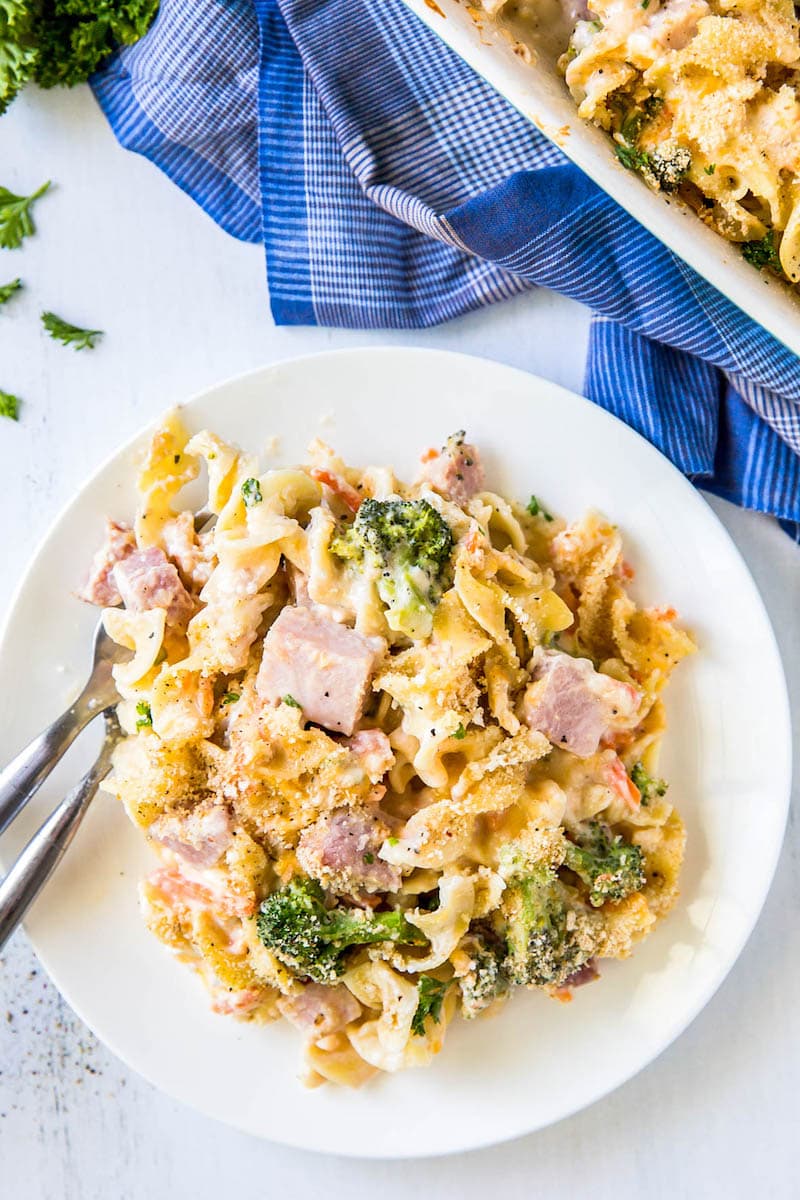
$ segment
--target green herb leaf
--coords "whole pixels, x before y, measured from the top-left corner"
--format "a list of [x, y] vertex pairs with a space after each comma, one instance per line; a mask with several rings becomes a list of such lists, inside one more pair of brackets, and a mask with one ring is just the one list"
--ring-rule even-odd
[[50, 187], [49, 180], [28, 197], [16, 195], [4, 187], [0, 187], [0, 249], [17, 249], [25, 238], [35, 233], [35, 227], [31, 213], [32, 206]]
[[12, 420], [17, 421], [19, 417], [19, 409], [20, 403], [19, 398], [12, 394], [0, 390], [0, 416], [8, 418]]
[[422, 974], [419, 979], [418, 986], [418, 1004], [411, 1025], [412, 1033], [418, 1036], [424, 1036], [425, 1030], [425, 1021], [429, 1017], [437, 1024], [440, 1020], [444, 998], [449, 986], [449, 981], [440, 981], [431, 976]]
[[0, 112], [1, 115], [30, 77], [36, 61], [36, 52], [34, 34], [34, 7], [26, 0], [5, 0], [0, 7], [2, 14], [0, 21]]
[[95, 348], [96, 341], [103, 336], [104, 331], [85, 329], [69, 323], [50, 311], [41, 313], [42, 324], [50, 337], [61, 342], [66, 346], [72, 346], [76, 351]]
[[463, 724], [460, 722], [457, 728], [451, 736], [456, 740], [463, 740], [466, 735], [466, 730]]
[[237, 702], [240, 698], [240, 693], [231, 691], [225, 693], [222, 699], [222, 705], [228, 705]]
[[144, 700], [136, 703], [136, 711], [137, 715], [136, 726], [137, 730], [143, 728], [152, 726], [152, 716], [150, 704]]
[[294, 708], [299, 709], [302, 707], [294, 697], [289, 694], [287, 694], [282, 697], [282, 702], [288, 706]]
[[0, 286], [0, 307], [8, 302], [14, 294], [22, 288], [22, 284], [21, 279], [17, 278], [7, 284]]
[[55, 3], [51, 1], [33, 4], [35, 59], [32, 70], [33, 76], [42, 87], [71, 86], [83, 82], [100, 67], [119, 45], [132, 45], [147, 31], [158, 10], [158, 0], [59, 0]]
[[704, 173], [708, 175], [708, 176], [712, 176], [715, 172], [716, 168], [716, 164], [710, 164], [704, 168]]
[[366, 864], [371, 865], [375, 862], [375, 857], [373, 853], [369, 852], [363, 855], [363, 860]]
[[637, 171], [641, 171], [647, 168], [649, 164], [649, 157], [647, 153], [640, 151], [633, 146], [626, 144], [614, 143], [614, 149], [619, 160], [626, 169]]
[[246, 507], [251, 507], [262, 502], [263, 498], [259, 481], [254, 478], [248, 478], [242, 485], [241, 490]]
[[530, 499], [526, 507], [528, 513], [532, 516], [540, 516], [547, 521], [552, 522], [554, 518], [541, 504], [535, 495], [531, 495]]
[[391, 836], [386, 840], [390, 846], [395, 846], [399, 844], [399, 838], [395, 836]]

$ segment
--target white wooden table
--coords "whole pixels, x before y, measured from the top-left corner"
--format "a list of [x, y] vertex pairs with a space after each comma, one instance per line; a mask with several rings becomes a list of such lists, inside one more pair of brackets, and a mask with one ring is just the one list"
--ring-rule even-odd
[[[479, 1196], [620, 1198], [797, 1196], [797, 1086], [800, 1058], [800, 831], [791, 819], [786, 844], [763, 917], [735, 969], [702, 1015], [661, 1059], [608, 1099], [552, 1129], [509, 1145], [456, 1158], [396, 1165], [317, 1157], [263, 1143], [216, 1125], [155, 1092], [108, 1053], [70, 1012], [39, 967], [22, 933], [9, 946], [0, 970], [0, 1197], [16, 1200], [157, 1200], [163, 1197], [313, 1197], [433, 1195], [468, 1199]], [[49, 176], [59, 185], [36, 208], [39, 233], [19, 252], [0, 252], [0, 283], [21, 274], [27, 289], [0, 318], [0, 387], [25, 399], [20, 426], [0, 422], [2, 505], [0, 608], [3, 612], [34, 544], [82, 480], [122, 440], [168, 405], [229, 376], [270, 361], [333, 347], [385, 343], [448, 347], [517, 364], [580, 391], [588, 315], [576, 305], [544, 291], [427, 332], [369, 334], [274, 327], [268, 311], [262, 250], [230, 239], [148, 163], [119, 149], [85, 88], [73, 94], [26, 94], [0, 122], [0, 184], [27, 193]], [[761, 586], [780, 641], [794, 702], [796, 741], [800, 695], [800, 552], [770, 520], [714, 502]], [[108, 332], [98, 351], [76, 355], [43, 337], [37, 319], [43, 308]], [[2, 703], [9, 703], [24, 680], [1, 680]]]

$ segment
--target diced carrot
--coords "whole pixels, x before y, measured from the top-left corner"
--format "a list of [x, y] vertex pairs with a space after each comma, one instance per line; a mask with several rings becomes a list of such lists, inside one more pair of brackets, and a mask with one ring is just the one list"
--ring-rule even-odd
[[362, 500], [361, 494], [340, 476], [323, 468], [311, 468], [309, 474], [315, 480], [328, 488], [341, 499], [344, 504], [355, 514], [359, 511]]
[[638, 811], [641, 801], [641, 793], [629, 776], [622, 762], [617, 755], [607, 766], [607, 775], [611, 786], [633, 811]]
[[628, 747], [634, 739], [634, 731], [628, 730], [621, 731], [610, 731], [605, 733], [601, 739], [601, 746], [606, 749], [611, 748], [618, 752]]
[[655, 607], [646, 610], [649, 615], [658, 620], [670, 622], [676, 620], [679, 614], [676, 609], [672, 607], [662, 608]]
[[439, 451], [432, 447], [428, 447], [420, 456], [420, 460], [423, 464], [434, 460], [439, 455]]

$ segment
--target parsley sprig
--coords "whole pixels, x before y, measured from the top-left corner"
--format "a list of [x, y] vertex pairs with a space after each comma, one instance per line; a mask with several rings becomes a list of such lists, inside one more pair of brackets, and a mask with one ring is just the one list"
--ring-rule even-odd
[[22, 288], [22, 283], [20, 278], [16, 278], [7, 284], [0, 286], [0, 307], [8, 302], [16, 292]]
[[8, 418], [12, 420], [17, 421], [19, 417], [19, 408], [20, 402], [18, 397], [10, 393], [0, 391], [0, 416]]
[[440, 1020], [444, 998], [449, 986], [449, 982], [438, 980], [432, 976], [422, 974], [419, 979], [418, 986], [418, 1004], [411, 1025], [411, 1032], [417, 1036], [424, 1036], [425, 1030], [425, 1021], [429, 1017], [437, 1024]]
[[0, 249], [17, 249], [25, 238], [36, 232], [31, 212], [33, 204], [50, 188], [49, 180], [29, 196], [18, 196], [5, 187], [0, 187]]
[[103, 331], [99, 330], [85, 329], [67, 322], [51, 311], [41, 313], [42, 323], [49, 336], [55, 340], [61, 341], [65, 346], [72, 346], [76, 351], [95, 348], [97, 340], [103, 336]]
[[147, 30], [157, 14], [159, 0], [39, 0], [0, 0], [0, 113], [1, 115], [28, 81], [32, 80], [47, 88], [55, 86], [73, 86], [84, 81], [97, 70], [119, 45], [133, 45]]

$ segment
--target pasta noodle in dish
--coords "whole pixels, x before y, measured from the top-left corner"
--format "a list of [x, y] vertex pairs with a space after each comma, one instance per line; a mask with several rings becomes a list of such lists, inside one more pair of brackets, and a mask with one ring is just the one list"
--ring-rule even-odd
[[[800, 283], [800, 22], [793, 0], [587, 0], [562, 0], [573, 31], [559, 63], [581, 117], [609, 131], [621, 164], [635, 171], [654, 189], [679, 194], [711, 228], [741, 246], [745, 259], [793, 283]], [[483, 10], [525, 41], [526, 31], [544, 28], [543, 0], [483, 0]]]
[[[685, 831], [656, 769], [665, 724], [661, 693], [674, 667], [695, 648], [670, 609], [637, 606], [626, 591], [633, 572], [623, 557], [619, 530], [595, 512], [568, 526], [533, 497], [523, 506], [489, 490], [478, 450], [456, 432], [441, 449], [425, 451], [416, 483], [404, 484], [387, 465], [356, 470], [316, 440], [304, 466], [261, 472], [256, 460], [206, 431], [190, 436], [172, 412], [154, 435], [139, 474], [140, 504], [132, 526], [110, 521], [82, 597], [103, 607], [106, 630], [132, 657], [114, 669], [124, 738], [105, 784], [156, 851], [160, 864], [140, 887], [144, 920], [155, 935], [203, 977], [216, 1012], [258, 1022], [284, 1017], [303, 1033], [306, 1082], [359, 1085], [376, 1073], [425, 1064], [440, 1050], [449, 1021], [495, 1010], [520, 986], [562, 999], [599, 976], [603, 958], [625, 958], [674, 903]], [[204, 470], [208, 497], [200, 513], [181, 506], [181, 492]]]

